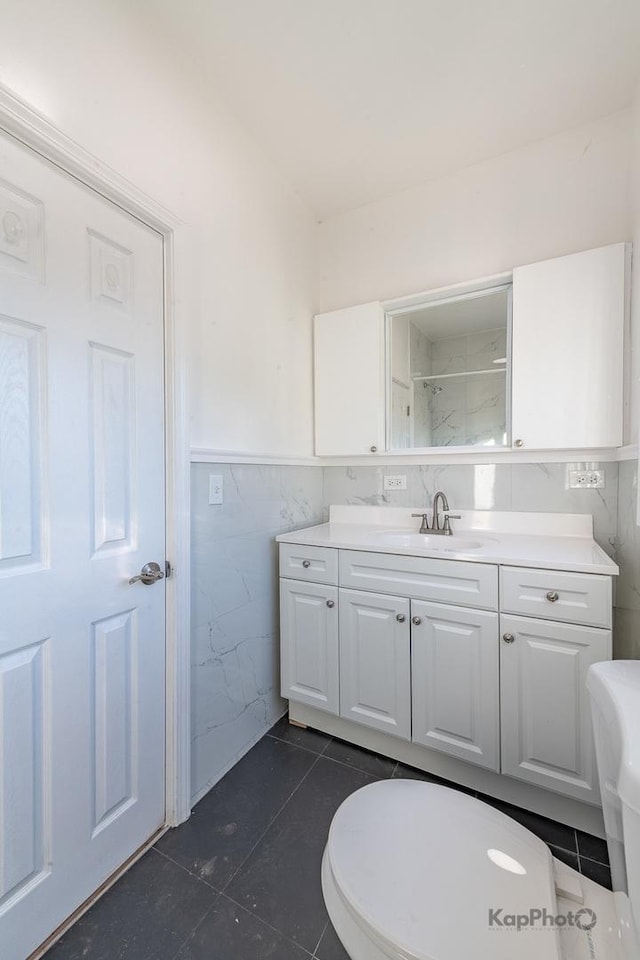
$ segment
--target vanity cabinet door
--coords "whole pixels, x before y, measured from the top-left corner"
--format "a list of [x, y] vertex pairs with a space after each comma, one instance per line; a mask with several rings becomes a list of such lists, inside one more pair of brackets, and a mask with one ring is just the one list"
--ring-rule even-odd
[[435, 603], [412, 601], [412, 741], [495, 771], [500, 770], [499, 739], [499, 659], [498, 614]]
[[340, 589], [340, 715], [345, 718], [407, 740], [411, 738], [410, 679], [410, 604], [408, 599], [372, 593]]
[[589, 702], [586, 686], [586, 672], [591, 663], [611, 658], [611, 632], [607, 630], [519, 617], [502, 615], [500, 628], [502, 636], [500, 645], [502, 773], [596, 805], [600, 802]]
[[623, 339], [626, 299], [625, 280], [628, 252], [625, 244], [621, 243], [516, 268], [513, 273], [512, 368], [512, 433], [514, 446], [535, 449], [603, 448], [621, 446], [623, 439]]
[[281, 656], [281, 692], [283, 697], [306, 704], [335, 715], [339, 714], [339, 664], [338, 587], [286, 579], [280, 579]]
[[319, 456], [352, 455], [380, 452], [384, 450], [384, 315], [380, 302], [374, 302], [315, 316], [314, 324], [315, 453]]

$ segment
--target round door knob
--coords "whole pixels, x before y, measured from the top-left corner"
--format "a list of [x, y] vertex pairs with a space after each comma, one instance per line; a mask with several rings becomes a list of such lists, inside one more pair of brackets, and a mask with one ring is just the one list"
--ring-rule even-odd
[[369, 450], [373, 453], [377, 452], [377, 448], [378, 449], [376, 445], [372, 445]]
[[558, 592], [554, 591], [550, 591], [546, 593], [546, 598], [549, 602], [553, 603], [555, 602], [559, 599], [559, 595]]
[[302, 565], [305, 568], [309, 568], [311, 565], [311, 561], [309, 560], [303, 560]]
[[400, 613], [396, 615], [396, 621], [400, 623], [404, 623], [406, 619], [405, 615]]
[[522, 448], [524, 445], [524, 441], [521, 439], [516, 439], [514, 443], [514, 446], [518, 448]]
[[503, 636], [503, 639], [505, 643], [513, 643], [515, 639], [514, 635], [509, 633], [505, 633]]
[[332, 600], [327, 600], [326, 602], [326, 606], [329, 608], [333, 608], [335, 606], [335, 602]]
[[415, 616], [413, 617], [412, 618], [412, 623], [417, 626], [419, 626], [420, 625], [422, 621], [420, 617], [419, 616]]

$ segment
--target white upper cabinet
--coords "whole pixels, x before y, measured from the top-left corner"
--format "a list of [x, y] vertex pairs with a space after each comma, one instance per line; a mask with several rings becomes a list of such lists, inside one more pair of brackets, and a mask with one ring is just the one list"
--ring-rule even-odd
[[382, 451], [384, 447], [384, 311], [378, 301], [345, 309], [317, 315], [314, 322], [315, 402], [315, 451], [318, 456], [358, 455]]
[[623, 345], [625, 310], [625, 272], [628, 253], [624, 242], [514, 269], [513, 278], [512, 375], [512, 433], [514, 446], [535, 449], [608, 448], [623, 444]]

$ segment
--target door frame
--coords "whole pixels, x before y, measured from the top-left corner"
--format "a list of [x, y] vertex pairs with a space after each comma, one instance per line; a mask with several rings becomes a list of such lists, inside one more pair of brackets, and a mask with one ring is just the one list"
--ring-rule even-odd
[[166, 554], [173, 572], [166, 582], [166, 678], [165, 825], [175, 826], [188, 818], [191, 810], [190, 769], [190, 459], [186, 365], [189, 288], [186, 270], [189, 260], [190, 230], [180, 219], [63, 133], [49, 120], [5, 86], [0, 83], [0, 129], [91, 189], [138, 219], [163, 237], [164, 307], [166, 538]]

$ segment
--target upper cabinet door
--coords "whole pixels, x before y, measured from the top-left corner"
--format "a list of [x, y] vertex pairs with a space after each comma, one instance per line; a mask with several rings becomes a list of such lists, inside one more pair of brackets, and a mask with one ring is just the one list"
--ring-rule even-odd
[[384, 447], [384, 313], [379, 301], [315, 316], [314, 328], [315, 380], [315, 452], [319, 456], [357, 455], [382, 451]]
[[613, 245], [516, 268], [513, 273], [512, 395], [512, 433], [514, 446], [534, 449], [608, 448], [623, 444], [623, 344], [626, 296], [625, 292], [626, 244]]

